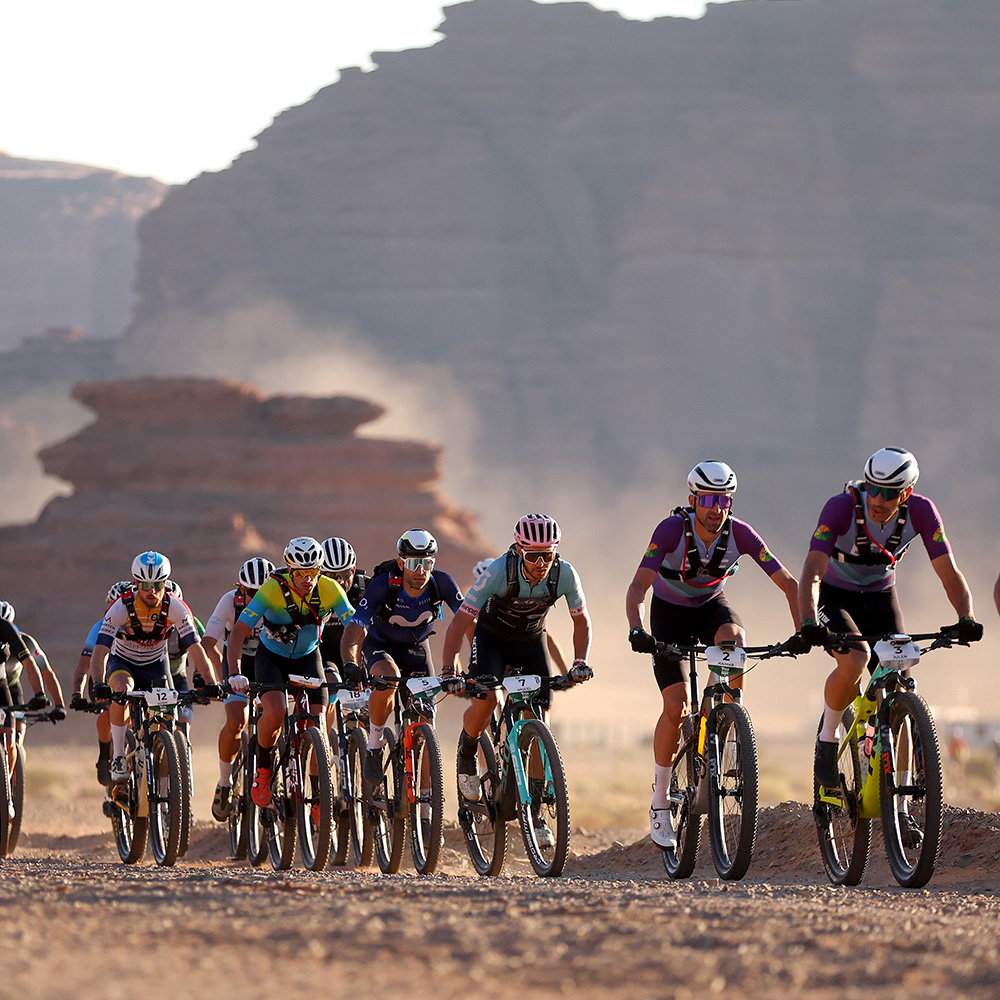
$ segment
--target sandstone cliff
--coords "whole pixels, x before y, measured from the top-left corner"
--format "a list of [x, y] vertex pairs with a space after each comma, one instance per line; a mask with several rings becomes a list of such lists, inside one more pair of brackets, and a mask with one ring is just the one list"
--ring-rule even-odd
[[287, 539], [301, 534], [346, 536], [356, 548], [363, 569], [393, 555], [396, 537], [408, 527], [425, 526], [436, 534], [441, 545], [440, 565], [464, 583], [469, 567], [488, 550], [473, 516], [452, 504], [438, 489], [440, 450], [421, 443], [358, 437], [357, 429], [382, 414], [381, 408], [358, 398], [265, 397], [250, 386], [233, 380], [168, 378], [80, 384], [73, 396], [96, 415], [96, 420], [70, 439], [42, 450], [45, 471], [72, 484], [74, 493], [49, 502], [36, 523], [0, 529], [0, 595], [16, 603], [19, 623], [59, 656], [63, 675], [69, 665], [64, 657], [80, 644], [91, 624], [103, 613], [106, 589], [128, 574], [132, 556], [150, 547], [167, 553], [194, 613], [206, 621], [220, 595], [232, 586], [240, 562], [257, 553], [278, 561]]

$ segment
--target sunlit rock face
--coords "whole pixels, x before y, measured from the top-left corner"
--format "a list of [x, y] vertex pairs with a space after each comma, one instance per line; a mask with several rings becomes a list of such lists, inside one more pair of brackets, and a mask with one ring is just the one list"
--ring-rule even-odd
[[205, 621], [219, 596], [234, 584], [240, 563], [258, 553], [279, 562], [287, 540], [299, 535], [346, 537], [354, 546], [364, 569], [394, 555], [396, 538], [409, 527], [426, 527], [440, 542], [439, 568], [452, 570], [463, 584], [471, 566], [488, 551], [474, 517], [449, 501], [438, 488], [440, 449], [415, 442], [358, 437], [356, 430], [381, 415], [381, 407], [357, 398], [265, 397], [251, 386], [231, 379], [145, 378], [130, 381], [85, 383], [75, 388], [74, 397], [96, 415], [96, 420], [73, 437], [40, 452], [46, 472], [72, 484], [74, 493], [49, 502], [36, 523], [0, 529], [0, 596], [16, 604], [19, 624], [56, 644], [77, 643], [103, 610], [107, 587], [128, 575], [133, 555], [150, 548], [165, 552], [194, 612]]

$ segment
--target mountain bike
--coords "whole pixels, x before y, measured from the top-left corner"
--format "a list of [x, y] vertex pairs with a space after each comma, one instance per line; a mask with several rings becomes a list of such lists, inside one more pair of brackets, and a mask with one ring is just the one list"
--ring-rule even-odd
[[[675, 756], [670, 785], [670, 809], [677, 846], [661, 850], [664, 866], [671, 880], [690, 877], [697, 861], [703, 816], [707, 814], [714, 866], [721, 879], [740, 880], [747, 872], [755, 846], [758, 812], [758, 753], [752, 721], [742, 702], [742, 690], [726, 681], [754, 668], [746, 665], [749, 657], [758, 662], [773, 656], [793, 656], [786, 643], [770, 646], [744, 647], [728, 642], [712, 646], [657, 643], [656, 652], [687, 657], [690, 691], [689, 714], [683, 719], [680, 745]], [[702, 659], [712, 672], [699, 700], [698, 664]]]
[[249, 813], [252, 825], [259, 819], [271, 866], [276, 870], [288, 870], [293, 864], [297, 839], [304, 866], [309, 870], [319, 871], [326, 867], [332, 844], [333, 805], [330, 748], [318, 719], [310, 713], [310, 691], [331, 686], [314, 676], [289, 675], [287, 687], [276, 688], [272, 685], [250, 684], [250, 692], [287, 691], [292, 701], [293, 712], [287, 712], [272, 756], [270, 805], [261, 809], [252, 804]]
[[[832, 883], [839, 885], [856, 885], [862, 881], [869, 861], [872, 819], [880, 818], [889, 866], [898, 884], [910, 888], [923, 887], [932, 877], [940, 851], [943, 787], [940, 748], [932, 713], [907, 672], [918, 664], [924, 652], [959, 645], [957, 630], [944, 629], [937, 632], [914, 635], [867, 636], [832, 634], [825, 648], [845, 652], [858, 642], [872, 643], [875, 662], [869, 682], [843, 714], [842, 725], [845, 734], [839, 746], [840, 787], [831, 791], [814, 783], [814, 812], [824, 866]], [[916, 644], [929, 641], [923, 649]]]
[[[568, 689], [578, 683], [566, 675], [552, 677], [512, 674], [497, 682], [494, 677], [455, 678], [463, 686], [454, 692], [482, 698], [495, 691], [499, 699], [488, 730], [479, 737], [476, 766], [483, 795], [478, 803], [466, 800], [459, 789], [459, 821], [474, 868], [482, 876], [500, 876], [506, 859], [508, 822], [517, 817], [529, 861], [538, 876], [557, 877], [562, 874], [568, 853], [570, 836], [569, 802], [564, 767], [556, 740], [543, 719], [542, 699], [546, 692]], [[445, 690], [453, 690], [451, 681], [445, 681]]]
[[[15, 763], [12, 774], [6, 766], [0, 767], [6, 774], [6, 783], [0, 779], [0, 858], [13, 854], [18, 842], [23, 817], [25, 778], [25, 752], [22, 737], [18, 737], [15, 729]], [[44, 710], [32, 710], [24, 706], [11, 706], [0, 710], [0, 726], [4, 721], [4, 713], [9, 713], [18, 722], [22, 722], [28, 727], [43, 721], [55, 724], [58, 720], [52, 717], [52, 708]], [[0, 760], [7, 764], [7, 735], [0, 742]]]
[[[384, 874], [399, 871], [408, 828], [411, 854], [416, 871], [421, 874], [431, 874], [438, 865], [443, 837], [444, 792], [441, 754], [433, 724], [434, 698], [442, 692], [442, 679], [437, 677], [413, 676], [405, 681], [406, 695], [394, 700], [394, 725], [385, 729], [386, 744], [383, 748], [383, 775], [381, 783], [372, 790], [367, 802], [376, 860]], [[372, 678], [374, 688], [385, 689], [395, 684], [393, 679]]]
[[370, 691], [354, 689], [345, 684], [337, 693], [334, 701], [334, 724], [330, 731], [329, 740], [333, 754], [334, 840], [332, 851], [334, 865], [345, 865], [350, 855], [354, 867], [368, 867], [372, 862], [374, 848], [372, 830], [364, 797], [362, 771], [367, 746], [368, 706]]

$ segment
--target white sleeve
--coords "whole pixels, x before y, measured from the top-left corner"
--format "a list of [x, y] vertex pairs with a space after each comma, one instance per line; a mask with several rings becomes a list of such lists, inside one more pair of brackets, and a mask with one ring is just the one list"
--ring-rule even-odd
[[231, 590], [221, 597], [212, 615], [205, 626], [204, 637], [214, 639], [220, 648], [235, 624], [235, 610], [234, 606], [235, 590]]

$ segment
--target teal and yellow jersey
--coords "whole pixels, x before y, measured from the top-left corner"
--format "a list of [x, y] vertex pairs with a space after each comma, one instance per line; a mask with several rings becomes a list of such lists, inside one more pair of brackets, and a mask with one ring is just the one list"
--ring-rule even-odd
[[340, 584], [333, 578], [321, 575], [313, 591], [307, 598], [303, 598], [293, 590], [288, 571], [281, 571], [266, 580], [238, 619], [252, 628], [259, 626], [259, 639], [270, 651], [287, 658], [297, 658], [312, 652], [319, 644], [323, 622], [332, 612], [344, 623], [355, 612]]

